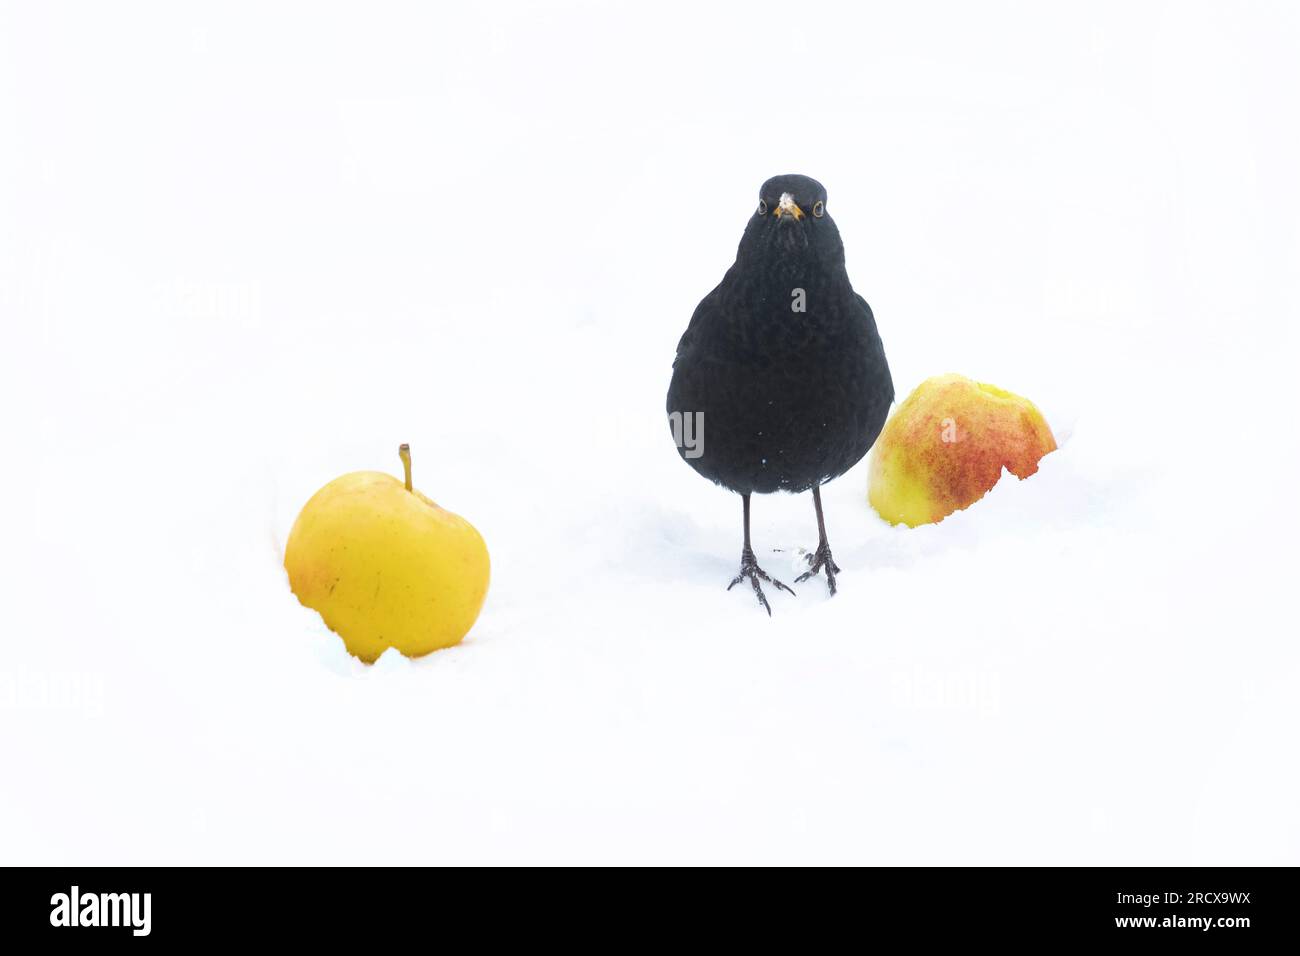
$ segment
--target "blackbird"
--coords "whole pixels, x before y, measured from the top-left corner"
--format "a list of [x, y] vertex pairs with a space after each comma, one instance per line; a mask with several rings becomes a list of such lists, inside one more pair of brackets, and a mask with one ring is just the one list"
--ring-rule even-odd
[[759, 580], [794, 594], [787, 585], [769, 576], [757, 563], [750, 540], [750, 495], [812, 490], [819, 538], [816, 550], [808, 555], [809, 569], [794, 580], [799, 583], [824, 570], [832, 596], [838, 572], [827, 537], [819, 488], [860, 461], [880, 434], [894, 396], [893, 384], [871, 308], [850, 284], [840, 234], [827, 208], [827, 193], [820, 183], [803, 175], [781, 175], [764, 183], [739, 245], [735, 261], [716, 288], [699, 303], [678, 345], [666, 402], [670, 425], [681, 457], [701, 475], [742, 496], [743, 536], [740, 570], [727, 589], [748, 578], [762, 607], [772, 612]]

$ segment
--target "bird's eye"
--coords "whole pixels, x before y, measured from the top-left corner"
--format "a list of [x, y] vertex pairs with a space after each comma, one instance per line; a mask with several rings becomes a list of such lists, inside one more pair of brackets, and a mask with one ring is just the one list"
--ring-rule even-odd
[[812, 209], [812, 213], [815, 218], [822, 218], [824, 214], [824, 203], [819, 200], [814, 203]]
[[757, 211], [757, 215], [760, 216], [766, 215], [768, 208], [767, 204], [764, 200], [760, 200]]

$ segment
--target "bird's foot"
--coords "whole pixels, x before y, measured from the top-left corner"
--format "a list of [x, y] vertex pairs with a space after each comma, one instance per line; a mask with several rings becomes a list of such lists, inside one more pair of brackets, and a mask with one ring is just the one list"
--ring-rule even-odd
[[771, 617], [771, 608], [765, 595], [760, 585], [760, 579], [794, 595], [794, 591], [782, 582], [771, 577], [759, 567], [751, 549], [745, 547], [742, 551], [741, 567], [738, 574], [727, 587], [728, 591], [743, 580], [749, 579], [759, 602]]
[[837, 590], [836, 576], [842, 570], [835, 563], [828, 543], [822, 542], [815, 551], [808, 554], [807, 559], [810, 566], [809, 570], [800, 575], [795, 579], [795, 583], [800, 583], [812, 577], [824, 568], [830, 594], [835, 595]]

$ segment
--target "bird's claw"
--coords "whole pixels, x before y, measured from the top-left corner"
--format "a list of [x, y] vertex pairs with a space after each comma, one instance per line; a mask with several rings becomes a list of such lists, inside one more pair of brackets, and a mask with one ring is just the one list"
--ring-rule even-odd
[[741, 567], [739, 572], [727, 587], [728, 592], [737, 584], [746, 578], [750, 580], [759, 603], [767, 612], [770, 618], [772, 612], [770, 605], [760, 586], [760, 579], [772, 585], [793, 595], [796, 593], [788, 586], [782, 582], [769, 576], [758, 564], [752, 550], [746, 549], [742, 551]]
[[808, 554], [807, 559], [810, 565], [809, 570], [795, 578], [795, 583], [800, 583], [812, 577], [824, 568], [826, 573], [829, 593], [834, 596], [837, 590], [836, 575], [842, 571], [834, 561], [828, 543], [821, 543], [815, 551]]

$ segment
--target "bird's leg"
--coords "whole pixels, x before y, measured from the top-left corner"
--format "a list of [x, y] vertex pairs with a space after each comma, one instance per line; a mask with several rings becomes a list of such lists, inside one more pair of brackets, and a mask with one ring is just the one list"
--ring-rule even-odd
[[824, 568], [830, 594], [834, 595], [837, 589], [836, 576], [841, 570], [834, 562], [826, 533], [819, 485], [814, 485], [812, 490], [816, 513], [819, 535], [819, 543], [816, 551], [808, 555], [810, 569], [797, 577], [796, 583], [804, 582]]
[[744, 536], [740, 571], [728, 586], [727, 591], [748, 577], [760, 604], [771, 617], [771, 608], [760, 586], [760, 580], [765, 581], [792, 594], [796, 593], [792, 589], [780, 581], [772, 578], [759, 567], [752, 549], [750, 539], [750, 494], [742, 494], [743, 508]]

